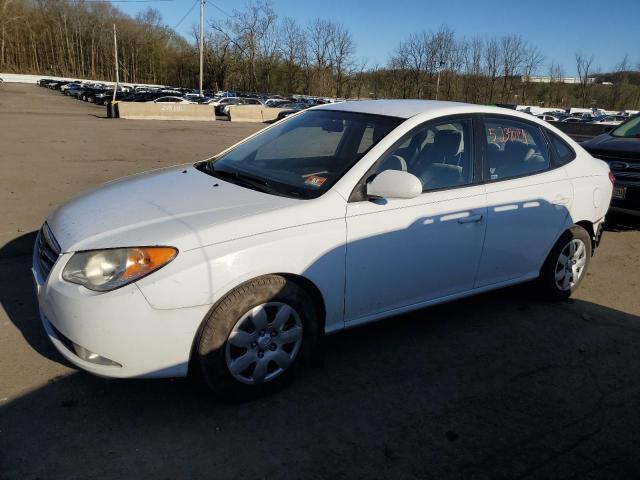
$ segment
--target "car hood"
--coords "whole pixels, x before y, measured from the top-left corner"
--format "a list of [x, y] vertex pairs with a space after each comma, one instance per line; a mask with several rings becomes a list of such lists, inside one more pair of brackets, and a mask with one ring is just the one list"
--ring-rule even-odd
[[60, 207], [51, 214], [47, 221], [63, 252], [130, 246], [171, 245], [183, 251], [262, 232], [278, 227], [262, 222], [239, 222], [242, 227], [224, 228], [228, 224], [242, 218], [298, 205], [304, 201], [267, 194], [229, 183], [199, 171], [190, 164], [143, 173], [114, 181], [82, 194]]
[[640, 160], [640, 138], [622, 138], [613, 136], [606, 133], [581, 143], [584, 148], [592, 154], [605, 156], [610, 155], [617, 157]]

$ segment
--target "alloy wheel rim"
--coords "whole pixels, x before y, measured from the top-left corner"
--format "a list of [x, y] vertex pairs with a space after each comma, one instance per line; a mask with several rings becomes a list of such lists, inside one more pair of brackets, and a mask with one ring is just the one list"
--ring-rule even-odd
[[260, 384], [268, 382], [284, 373], [295, 359], [301, 346], [303, 335], [302, 321], [296, 310], [286, 303], [278, 302], [268, 302], [252, 308], [237, 321], [230, 333], [225, 346], [225, 356], [227, 367], [232, 376], [237, 380], [246, 384]]
[[555, 271], [555, 282], [557, 287], [562, 291], [569, 291], [577, 284], [583, 273], [586, 265], [587, 256], [587, 251], [585, 243], [580, 239], [571, 239], [561, 251], [556, 264]]

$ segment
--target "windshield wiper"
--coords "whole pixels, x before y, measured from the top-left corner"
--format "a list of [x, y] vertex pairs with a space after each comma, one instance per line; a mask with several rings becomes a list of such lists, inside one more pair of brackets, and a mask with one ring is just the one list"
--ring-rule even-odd
[[266, 180], [246, 174], [235, 171], [221, 170], [215, 168], [212, 163], [207, 166], [208, 172], [220, 178], [234, 181], [234, 183], [240, 183], [253, 189], [264, 192], [273, 193], [277, 193]]

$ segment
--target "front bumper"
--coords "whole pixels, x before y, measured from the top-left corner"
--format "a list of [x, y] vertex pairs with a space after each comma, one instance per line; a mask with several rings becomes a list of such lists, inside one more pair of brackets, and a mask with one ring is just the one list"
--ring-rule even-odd
[[[107, 293], [98, 293], [61, 279], [61, 270], [72, 254], [62, 254], [56, 262], [47, 278], [43, 277], [34, 251], [32, 271], [37, 295], [41, 319], [45, 330], [53, 344], [64, 357], [76, 366], [99, 376], [127, 378], [184, 376], [187, 372], [192, 345], [198, 328], [209, 309], [207, 305], [185, 308], [165, 310], [152, 308], [135, 283]], [[115, 365], [103, 365], [84, 360], [74, 351], [72, 343], [112, 361]]]

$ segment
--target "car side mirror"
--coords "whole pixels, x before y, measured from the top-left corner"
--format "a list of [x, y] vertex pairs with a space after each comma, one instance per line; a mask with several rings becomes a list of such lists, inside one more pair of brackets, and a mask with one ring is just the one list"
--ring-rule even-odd
[[385, 170], [374, 177], [372, 181], [367, 184], [367, 195], [371, 197], [388, 198], [401, 198], [408, 199], [418, 197], [422, 192], [422, 182], [414, 175], [405, 171], [395, 170]]

